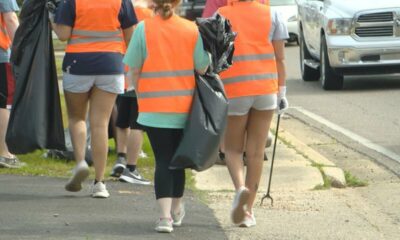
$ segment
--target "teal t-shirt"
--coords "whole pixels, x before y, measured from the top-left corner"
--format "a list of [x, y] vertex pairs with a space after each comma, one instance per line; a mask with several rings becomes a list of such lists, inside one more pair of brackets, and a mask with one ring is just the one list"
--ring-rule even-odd
[[[147, 51], [145, 35], [145, 26], [143, 20], [136, 27], [128, 47], [127, 51], [123, 60], [124, 63], [130, 67], [139, 69], [142, 67], [147, 56]], [[145, 126], [161, 128], [184, 128], [187, 120], [188, 114], [168, 113], [139, 113], [138, 117], [137, 122]], [[195, 69], [201, 70], [207, 67], [210, 63], [210, 59], [208, 53], [204, 50], [203, 45], [202, 39], [199, 34], [195, 48], [194, 55], [194, 64]]]

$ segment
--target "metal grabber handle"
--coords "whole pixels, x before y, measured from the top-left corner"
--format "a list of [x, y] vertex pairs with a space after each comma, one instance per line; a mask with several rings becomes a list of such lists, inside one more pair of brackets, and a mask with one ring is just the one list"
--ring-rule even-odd
[[274, 162], [276, 149], [278, 136], [280, 122], [281, 114], [278, 114], [277, 118], [277, 122], [275, 136], [273, 150], [271, 164], [269, 179], [268, 184], [267, 193], [262, 197], [260, 205], [262, 205], [265, 198], [267, 198], [271, 200], [271, 206], [273, 206], [273, 199], [270, 195], [270, 190], [272, 177]]

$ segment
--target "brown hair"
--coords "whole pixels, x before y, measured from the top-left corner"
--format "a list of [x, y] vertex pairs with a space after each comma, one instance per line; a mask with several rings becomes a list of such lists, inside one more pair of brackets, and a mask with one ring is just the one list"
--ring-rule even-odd
[[154, 0], [152, 1], [156, 4], [155, 11], [160, 13], [160, 14], [163, 19], [167, 19], [171, 17], [173, 14], [173, 8], [175, 8], [179, 4], [181, 0]]

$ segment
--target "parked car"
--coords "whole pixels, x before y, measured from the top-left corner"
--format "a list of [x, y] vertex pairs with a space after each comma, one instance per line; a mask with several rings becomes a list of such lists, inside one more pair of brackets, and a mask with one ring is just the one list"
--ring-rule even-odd
[[201, 17], [203, 11], [205, 6], [206, 0], [182, 0], [182, 4], [180, 6], [178, 10], [178, 15], [182, 16], [190, 20], [194, 20], [199, 17]]
[[269, 0], [271, 8], [272, 8], [281, 13], [286, 22], [289, 34], [289, 37], [288, 42], [296, 42], [298, 43], [299, 30], [298, 29], [298, 22], [297, 20], [298, 16], [297, 9], [297, 5], [295, 0]]
[[320, 79], [323, 89], [330, 90], [335, 90], [343, 88], [344, 75], [400, 73], [400, 7], [399, 0], [297, 0], [299, 17], [298, 16], [300, 35], [300, 62], [303, 81], [315, 81]]

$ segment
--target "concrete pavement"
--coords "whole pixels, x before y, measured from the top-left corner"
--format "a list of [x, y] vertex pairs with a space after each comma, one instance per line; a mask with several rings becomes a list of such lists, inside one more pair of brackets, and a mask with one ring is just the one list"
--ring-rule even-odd
[[[324, 183], [320, 171], [311, 165], [311, 161], [330, 166], [335, 164], [306, 146], [298, 139], [287, 133], [283, 127], [279, 133], [283, 140], [278, 142], [271, 190], [271, 194], [275, 201], [274, 207], [267, 201], [259, 207], [259, 198], [255, 209], [258, 225], [251, 229], [240, 229], [230, 224], [229, 213], [234, 193], [232, 183], [226, 167], [217, 165], [204, 172], [196, 173], [196, 187], [206, 191], [206, 203], [199, 200], [199, 196], [187, 191], [185, 197], [187, 212], [183, 226], [175, 229], [172, 234], [158, 234], [153, 230], [157, 215], [157, 207], [152, 186], [139, 186], [110, 181], [106, 183], [112, 196], [108, 199], [93, 199], [89, 197], [88, 182], [82, 192], [76, 194], [65, 192], [63, 188], [66, 179], [4, 175], [0, 175], [0, 239], [144, 239], [313, 239], [314, 235], [322, 239], [353, 239], [369, 229], [365, 219], [353, 210], [349, 209], [334, 217], [326, 216], [327, 212], [332, 215], [338, 212], [338, 208], [346, 208], [340, 197], [347, 193], [341, 190], [325, 191], [311, 191], [314, 187]], [[270, 161], [265, 161], [259, 197], [266, 191]], [[349, 221], [364, 228], [356, 228], [351, 234], [347, 233], [352, 226]], [[372, 237], [379, 237], [379, 232], [374, 229], [369, 231]], [[348, 231], [345, 233], [335, 233], [336, 226]], [[272, 147], [266, 150], [270, 159]], [[286, 228], [288, 224], [295, 227]], [[320, 230], [317, 224], [322, 224]]]

